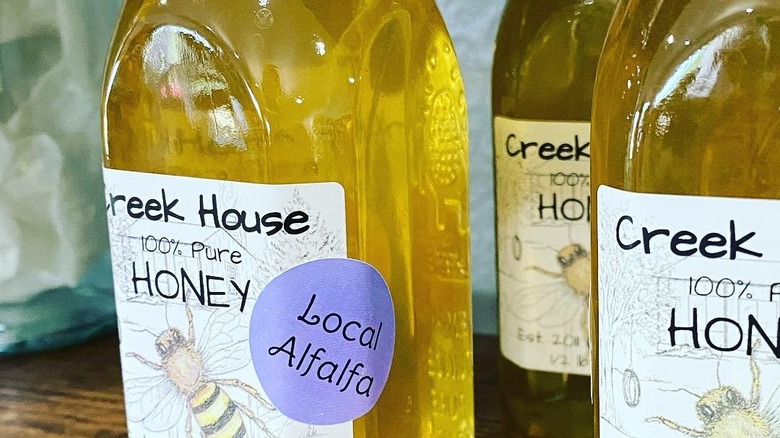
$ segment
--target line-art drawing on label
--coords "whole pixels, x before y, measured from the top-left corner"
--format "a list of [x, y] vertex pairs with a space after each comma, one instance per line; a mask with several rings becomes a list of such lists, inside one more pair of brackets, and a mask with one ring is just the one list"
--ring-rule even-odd
[[696, 428], [684, 426], [670, 419], [660, 416], [648, 418], [648, 422], [661, 424], [683, 435], [692, 437], [715, 438], [768, 438], [777, 437], [780, 433], [780, 419], [777, 415], [780, 408], [776, 407], [777, 400], [772, 400], [776, 403], [761, 407], [761, 394], [762, 386], [759, 366], [752, 356], [750, 362], [751, 381], [750, 392], [744, 392], [731, 385], [726, 385], [719, 382], [717, 387], [699, 395], [682, 388], [668, 391], [671, 392], [680, 391], [689, 393], [696, 399], [694, 408], [697, 416], [701, 423], [701, 428]]
[[[581, 244], [575, 243], [566, 246], [556, 253], [556, 260], [562, 271], [554, 272], [533, 265], [529, 268], [550, 277], [563, 279], [568, 288], [567, 293], [573, 295], [574, 299], [583, 301], [584, 309], [574, 306], [577, 310], [574, 317], [579, 313], [583, 339], [589, 341], [588, 306], [590, 291], [590, 254]], [[542, 318], [554, 317], [558, 313], [554, 308], [542, 313]], [[556, 297], [555, 306], [560, 306], [560, 303], [571, 299], [566, 297]], [[549, 326], [549, 324], [542, 323], [542, 325]]]
[[[618, 254], [610, 247], [601, 246], [599, 250], [599, 275], [621, 278], [621, 285], [599, 287], [599, 337], [602, 348], [600, 348], [599, 373], [600, 385], [607, 390], [601, 392], [600, 404], [604, 419], [626, 434], [617, 404], [622, 402], [626, 407], [635, 408], [643, 402], [642, 397], [647, 391], [642, 390], [656, 383], [636, 369], [637, 364], [646, 360], [646, 356], [637, 351], [636, 342], [653, 342], [658, 333], [662, 333], [666, 328], [666, 315], [673, 305], [673, 297], [665, 278], [670, 276], [667, 267], [674, 264], [675, 260], [668, 257], [650, 260], [638, 253]], [[600, 221], [599, 235], [613, 231], [606, 221]], [[657, 276], [649, 281], [641, 274], [647, 271], [655, 272]], [[622, 394], [622, 400], [617, 399]]]
[[[185, 421], [187, 436], [199, 429], [201, 434], [208, 436], [247, 436], [247, 422], [252, 422], [269, 437], [276, 436], [267, 427], [262, 417], [276, 410], [256, 389], [238, 379], [216, 377], [229, 374], [248, 365], [248, 360], [237, 351], [247, 341], [229, 339], [236, 328], [236, 318], [226, 312], [214, 312], [202, 334], [213, 338], [197, 339], [193, 312], [186, 306], [187, 325], [186, 334], [179, 327], [170, 327], [153, 340], [159, 357], [153, 360], [131, 351], [126, 356], [157, 372], [157, 377], [145, 377], [127, 380], [129, 405], [138, 409], [131, 409], [129, 415], [134, 415], [134, 420], [142, 422], [150, 431], [165, 432]], [[231, 397], [228, 388], [245, 393], [257, 403], [251, 408]]]
[[[310, 230], [304, 235], [291, 236], [285, 235], [269, 243], [268, 247], [260, 264], [260, 270], [264, 285], [283, 272], [295, 266], [312, 260], [339, 257], [343, 255], [346, 242], [335, 230], [329, 229], [320, 214], [316, 214], [309, 221]], [[293, 199], [283, 210], [286, 215], [296, 211], [311, 211], [310, 205], [301, 197], [300, 192], [296, 190], [293, 194]]]
[[498, 264], [501, 351], [506, 358], [525, 369], [558, 373], [590, 374], [589, 341], [590, 239], [589, 123], [523, 120], [496, 117], [495, 122], [495, 144]]
[[316, 426], [291, 419], [276, 407], [260, 383], [252, 363], [249, 342], [251, 311], [268, 282], [283, 272], [299, 264], [319, 259], [346, 257], [346, 215], [344, 190], [337, 182], [288, 185], [266, 185], [121, 171], [105, 169], [107, 211], [109, 220], [113, 266], [129, 437], [156, 436], [167, 438], [199, 436], [247, 436], [269, 438], [352, 437], [352, 422]]
[[686, 437], [717, 438], [768, 438], [780, 436], [780, 381], [779, 294], [780, 237], [772, 220], [780, 211], [780, 201], [634, 193], [603, 187], [599, 187], [598, 333], [599, 412], [602, 438]]

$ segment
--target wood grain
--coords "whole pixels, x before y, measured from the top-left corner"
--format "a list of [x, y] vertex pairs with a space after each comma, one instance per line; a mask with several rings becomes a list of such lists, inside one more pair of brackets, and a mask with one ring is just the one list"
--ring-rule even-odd
[[[0, 437], [41, 437], [106, 438], [127, 436], [119, 361], [118, 342], [115, 337], [107, 337], [81, 346], [33, 355], [0, 358]], [[475, 342], [475, 392], [477, 411], [477, 437], [501, 437], [498, 413], [497, 380], [495, 371], [498, 345], [496, 339], [491, 337], [476, 337]]]
[[117, 338], [107, 338], [77, 347], [28, 356], [4, 357], [0, 359], [0, 436], [41, 437], [118, 437], [127, 435], [125, 421]]

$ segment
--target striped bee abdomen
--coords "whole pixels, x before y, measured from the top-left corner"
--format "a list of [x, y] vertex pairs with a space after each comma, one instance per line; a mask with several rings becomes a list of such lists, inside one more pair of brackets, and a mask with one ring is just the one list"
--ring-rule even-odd
[[224, 390], [211, 381], [200, 387], [190, 400], [192, 411], [204, 435], [209, 438], [239, 438], [247, 436], [246, 430], [238, 407]]

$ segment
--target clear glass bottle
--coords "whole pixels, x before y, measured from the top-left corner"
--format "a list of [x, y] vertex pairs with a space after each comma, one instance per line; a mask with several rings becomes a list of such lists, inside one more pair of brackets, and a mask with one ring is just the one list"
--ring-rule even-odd
[[593, 110], [593, 147], [594, 243], [593, 304], [598, 320], [594, 345], [594, 391], [597, 436], [639, 436], [773, 436], [780, 433], [776, 420], [777, 345], [778, 311], [776, 289], [777, 234], [773, 219], [780, 211], [780, 187], [774, 154], [780, 145], [778, 73], [780, 66], [779, 4], [769, 1], [684, 0], [675, 2], [631, 0], [621, 2], [612, 25], [598, 73]]
[[509, 0], [497, 38], [493, 75], [493, 102], [496, 182], [498, 275], [500, 333], [502, 354], [499, 368], [503, 414], [507, 431], [512, 437], [592, 437], [592, 410], [589, 393], [590, 363], [588, 317], [590, 262], [590, 199], [589, 152], [591, 101], [596, 68], [614, 7], [614, 2], [566, 0], [547, 1]]
[[114, 300], [102, 197], [99, 109], [103, 67], [119, 5], [118, 1], [89, 0], [77, 2], [41, 1], [13, 1], [0, 3], [0, 354], [29, 352], [69, 345], [115, 329]]
[[[457, 60], [449, 37], [433, 0], [388, 2], [372, 0], [339, 1], [175, 0], [128, 0], [125, 6], [110, 59], [104, 106], [105, 164], [107, 174], [152, 175], [177, 184], [185, 177], [197, 178], [193, 184], [219, 184], [239, 190], [279, 190], [297, 186], [302, 196], [309, 186], [338, 183], [343, 189], [345, 220], [332, 226], [345, 228], [345, 255], [372, 264], [388, 284], [395, 308], [395, 351], [387, 384], [374, 409], [350, 425], [355, 437], [466, 437], [474, 435], [468, 201], [468, 152], [466, 103]], [[305, 431], [267, 409], [262, 419], [274, 435], [289, 436], [319, 432], [313, 424]], [[140, 365], [129, 338], [136, 333], [123, 330], [123, 369]], [[127, 393], [131, 429], [147, 430], [143, 420], [135, 421], [133, 394]], [[208, 313], [197, 305], [191, 307], [196, 332]], [[148, 352], [147, 370], [171, 352]], [[294, 241], [273, 249], [283, 254], [302, 242]], [[180, 330], [187, 325], [183, 310], [168, 312], [178, 314]], [[329, 397], [319, 389], [301, 398]], [[120, 320], [135, 317], [119, 305]], [[114, 252], [115, 272], [122, 261], [121, 252]], [[186, 425], [183, 421], [165, 425], [183, 431]], [[322, 429], [323, 436], [346, 436], [329, 429]], [[152, 345], [154, 339], [148, 334], [137, 342]], [[303, 249], [291, 265], [307, 260]], [[245, 427], [255, 420], [242, 414]], [[128, 189], [118, 182], [109, 188]], [[256, 386], [255, 376], [244, 381]]]

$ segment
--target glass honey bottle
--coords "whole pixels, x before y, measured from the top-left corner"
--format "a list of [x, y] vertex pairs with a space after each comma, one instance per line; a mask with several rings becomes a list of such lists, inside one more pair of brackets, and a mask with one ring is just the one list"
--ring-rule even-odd
[[458, 63], [446, 28], [433, 1], [205, 0], [127, 0], [110, 56], [103, 107], [104, 163], [130, 435], [203, 433], [208, 436], [468, 437], [474, 434], [468, 202], [468, 151], [466, 105]]
[[593, 274], [595, 419], [597, 436], [622, 437], [768, 437], [777, 435], [778, 331], [777, 279], [778, 235], [773, 222], [780, 210], [780, 189], [773, 152], [780, 146], [778, 73], [780, 63], [777, 3], [766, 1], [687, 0], [674, 2], [622, 0], [609, 34], [597, 76], [593, 110], [592, 151], [594, 270]]
[[509, 0], [497, 37], [493, 76], [493, 96], [499, 307], [501, 355], [499, 370], [503, 415], [507, 433], [513, 437], [592, 437], [592, 409], [589, 392], [590, 357], [589, 349], [590, 223], [590, 136], [591, 104], [596, 68], [614, 7], [614, 2], [562, 0], [549, 1]]

